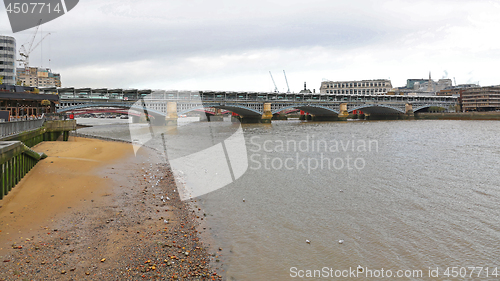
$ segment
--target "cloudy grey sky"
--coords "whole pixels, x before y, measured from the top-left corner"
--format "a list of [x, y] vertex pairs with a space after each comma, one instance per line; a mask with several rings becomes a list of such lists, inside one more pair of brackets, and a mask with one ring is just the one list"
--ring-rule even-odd
[[[360, 0], [340, 1], [256, 0], [252, 1], [220, 0], [205, 1], [199, 0], [168, 1], [162, 0], [81, 0], [79, 4], [67, 14], [42, 26], [43, 32], [53, 33], [32, 54], [30, 61], [32, 66], [48, 66], [62, 75], [63, 86], [76, 86], [199, 90], [270, 91], [274, 88], [269, 74], [271, 70], [280, 91], [287, 90], [282, 70], [286, 71], [291, 90], [298, 92], [306, 80], [309, 88], [318, 89], [322, 80], [352, 80], [390, 78], [394, 86], [403, 86], [408, 78], [426, 78], [431, 70], [433, 78], [454, 77], [458, 83], [500, 84], [500, 78], [496, 70], [500, 64], [500, 0], [485, 1], [447, 0], [378, 1]], [[13, 34], [3, 5], [0, 12], [0, 34], [14, 36], [19, 46], [29, 41], [34, 29]]]

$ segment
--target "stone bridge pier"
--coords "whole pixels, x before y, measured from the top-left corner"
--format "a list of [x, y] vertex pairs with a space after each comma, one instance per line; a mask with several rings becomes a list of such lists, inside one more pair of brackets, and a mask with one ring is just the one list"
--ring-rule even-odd
[[[273, 118], [272, 107], [272, 103], [263, 103], [262, 108], [262, 112], [259, 116], [259, 113], [253, 113], [246, 115], [239, 114], [238, 120], [242, 123], [270, 123]], [[235, 112], [238, 113], [240, 112]]]
[[347, 105], [347, 103], [341, 103], [340, 106], [340, 114], [337, 116], [340, 118], [347, 118], [349, 115]]
[[261, 123], [271, 123], [273, 116], [271, 108], [271, 103], [264, 103], [263, 108], [263, 113], [261, 117]]
[[176, 126], [177, 124], [178, 115], [177, 112], [177, 102], [167, 102], [167, 115], [165, 118], [165, 122], [167, 126]]
[[405, 106], [405, 113], [409, 118], [414, 117], [414, 113], [412, 104], [406, 103]]

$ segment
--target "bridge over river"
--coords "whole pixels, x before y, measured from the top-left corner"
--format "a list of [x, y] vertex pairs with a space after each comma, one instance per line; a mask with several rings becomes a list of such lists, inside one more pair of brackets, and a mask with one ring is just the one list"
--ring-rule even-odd
[[272, 116], [293, 109], [298, 109], [310, 115], [313, 120], [334, 120], [345, 118], [352, 112], [361, 111], [367, 116], [411, 116], [415, 113], [433, 107], [439, 107], [446, 111], [454, 111], [458, 97], [447, 96], [373, 95], [369, 94], [363, 95], [341, 94], [299, 93], [230, 92], [220, 91], [167, 91], [110, 89], [72, 88], [48, 88], [42, 90], [46, 93], [57, 93], [61, 99], [57, 112], [69, 112], [85, 108], [97, 107], [104, 108], [125, 108], [140, 112], [146, 112], [157, 120], [172, 122], [176, 122], [178, 116], [196, 110], [202, 110], [218, 114], [222, 109], [238, 114], [242, 122], [271, 122]]

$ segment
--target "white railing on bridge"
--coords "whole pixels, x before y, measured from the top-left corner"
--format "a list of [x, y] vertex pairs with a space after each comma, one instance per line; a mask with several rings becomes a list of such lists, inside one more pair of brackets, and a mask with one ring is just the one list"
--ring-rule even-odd
[[0, 138], [1, 138], [27, 131], [35, 130], [43, 126], [43, 124], [45, 121], [45, 117], [43, 116], [39, 118], [35, 117], [31, 117], [24, 119], [18, 119], [16, 118], [11, 121], [5, 122], [0, 122]]

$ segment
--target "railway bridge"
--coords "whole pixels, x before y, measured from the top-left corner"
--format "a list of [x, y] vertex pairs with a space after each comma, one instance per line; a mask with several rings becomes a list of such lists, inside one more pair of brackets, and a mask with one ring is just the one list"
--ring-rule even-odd
[[220, 114], [222, 110], [230, 111], [238, 115], [242, 122], [271, 122], [273, 115], [297, 109], [311, 116], [312, 120], [336, 120], [344, 118], [354, 111], [362, 111], [367, 117], [402, 116], [411, 116], [415, 113], [433, 107], [438, 107], [445, 111], [454, 111], [458, 98], [451, 96], [430, 96], [374, 95], [370, 94], [360, 95], [347, 94], [293, 93], [239, 92], [209, 91], [169, 91], [102, 89], [80, 88], [52, 88], [47, 92], [57, 93], [61, 99], [57, 111], [64, 112], [94, 107], [103, 108], [122, 108], [148, 114], [160, 123], [169, 122], [176, 122], [178, 116], [193, 111], [213, 112], [214, 115]]

